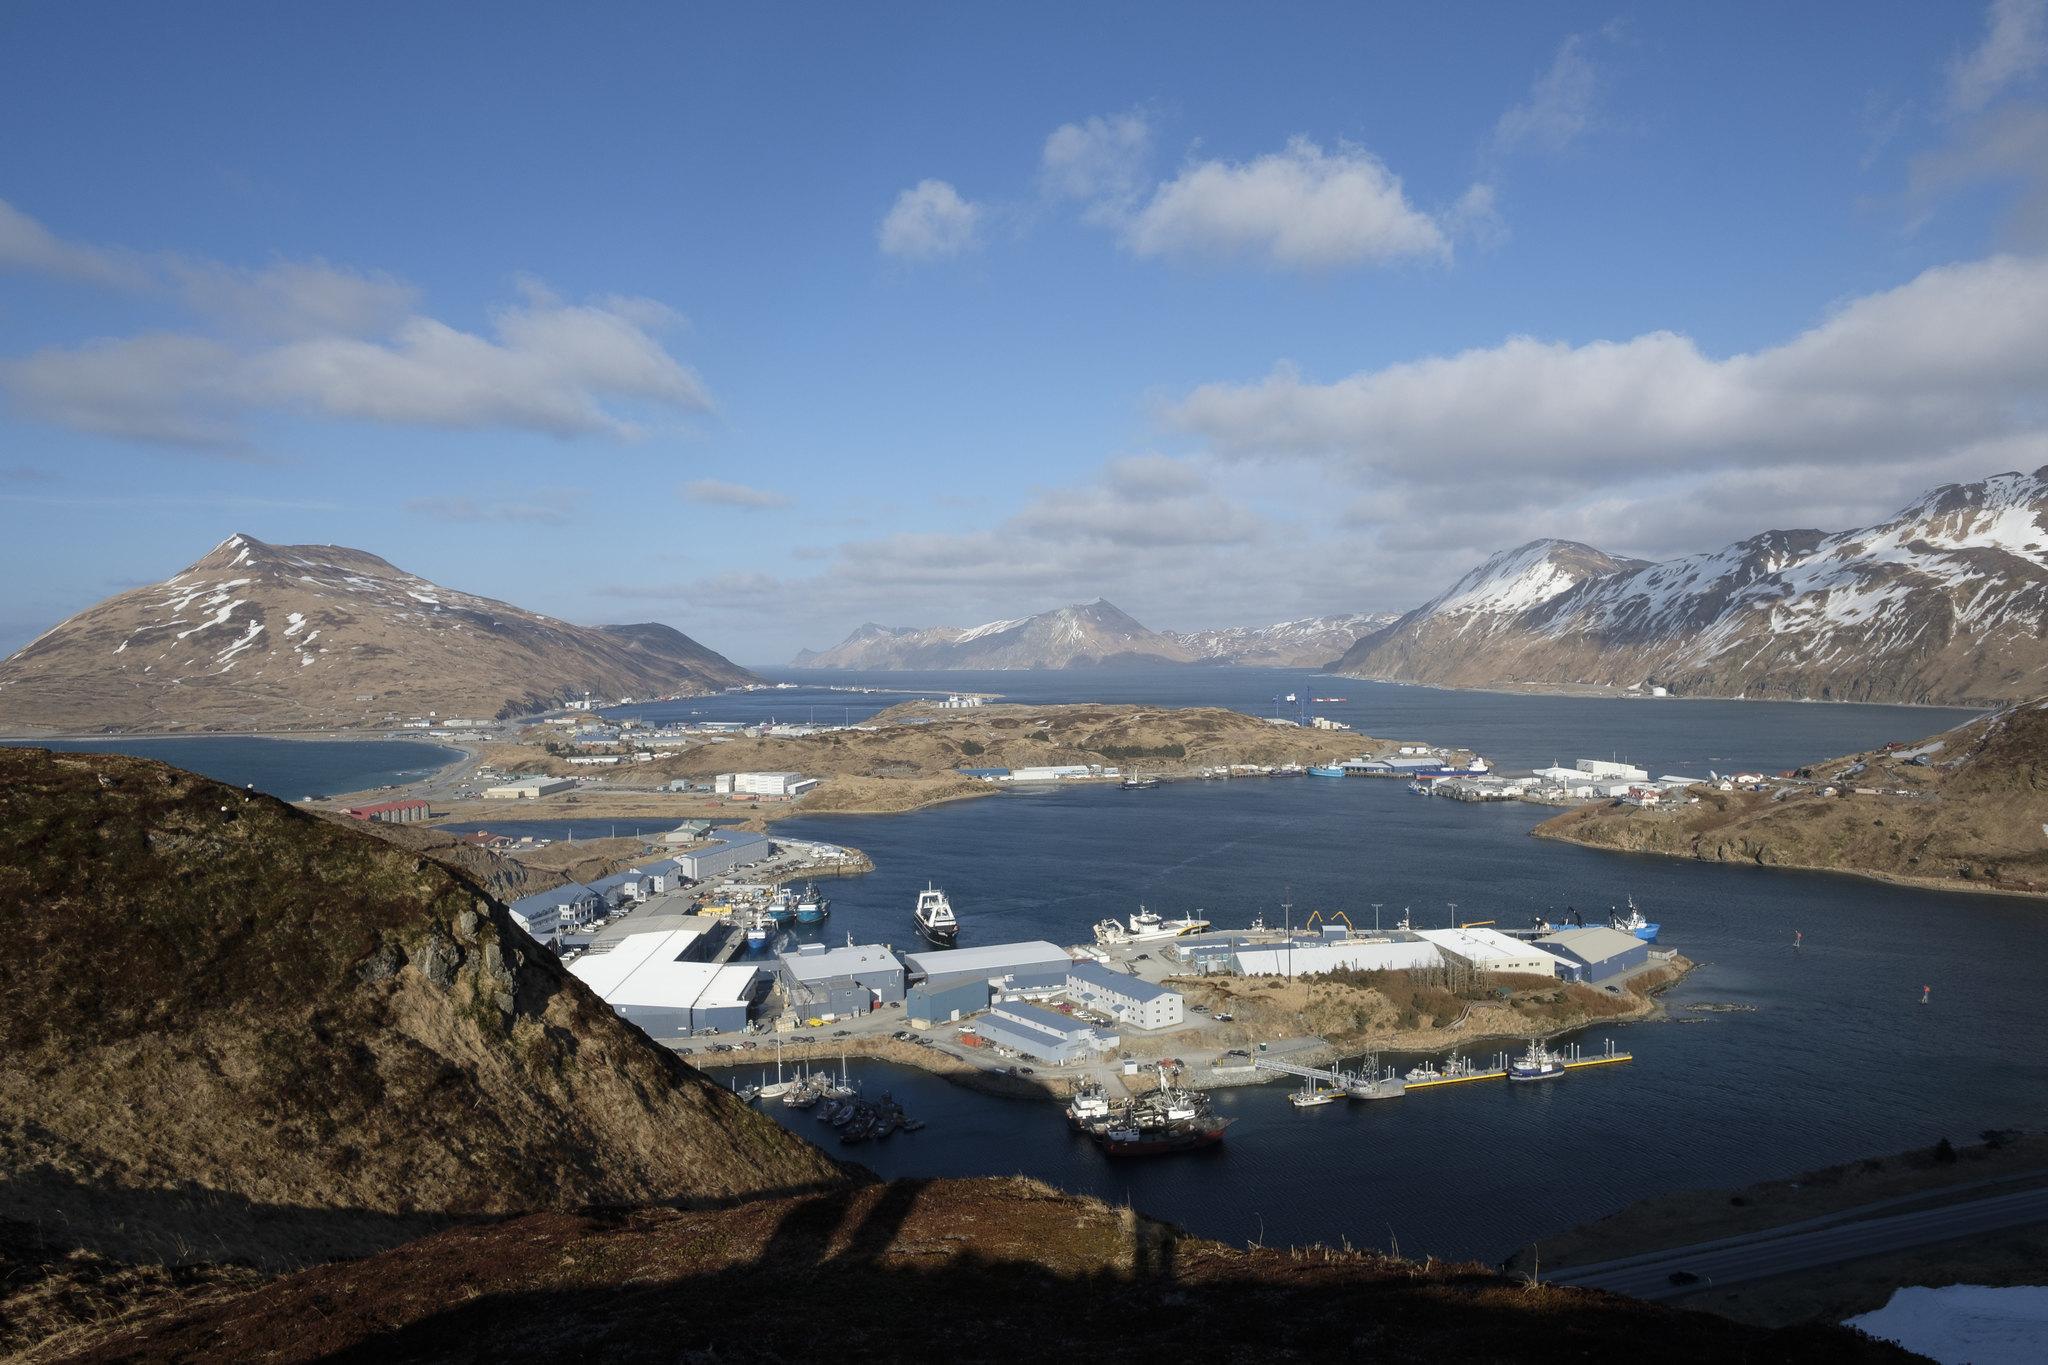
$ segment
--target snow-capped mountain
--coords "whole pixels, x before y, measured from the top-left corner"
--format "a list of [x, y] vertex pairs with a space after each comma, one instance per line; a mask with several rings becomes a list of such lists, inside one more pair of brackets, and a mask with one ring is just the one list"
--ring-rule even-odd
[[[1435, 601], [1354, 646], [1339, 669], [1357, 676], [1470, 686], [1529, 684], [1661, 685], [1681, 694], [1992, 705], [2048, 691], [2048, 468], [1935, 489], [1877, 526], [1833, 534], [1812, 530], [1770, 531], [1717, 551], [1651, 565], [1623, 563], [1561, 583], [1540, 543], [1497, 556]], [[1606, 556], [1576, 545], [1589, 567]]]
[[581, 627], [434, 584], [363, 551], [333, 546], [274, 546], [237, 534], [171, 579], [118, 594], [57, 625], [0, 664], [0, 724], [48, 728], [197, 729], [347, 726], [380, 723], [389, 713], [487, 718], [530, 711], [589, 691], [603, 697], [703, 691], [753, 679], [751, 674], [664, 624]]
[[1356, 613], [1302, 618], [1261, 627], [1233, 627], [1190, 632], [1170, 632], [1171, 636], [1192, 652], [1198, 662], [1227, 665], [1287, 667], [1321, 667], [1343, 655], [1358, 639], [1397, 620], [1397, 613]]
[[799, 655], [795, 666], [828, 669], [906, 670], [1006, 670], [1190, 662], [1194, 657], [1176, 637], [1150, 630], [1108, 602], [1100, 599], [1092, 603], [1066, 606], [1028, 617], [994, 621], [970, 628], [946, 627], [914, 628], [863, 624], [832, 649]]

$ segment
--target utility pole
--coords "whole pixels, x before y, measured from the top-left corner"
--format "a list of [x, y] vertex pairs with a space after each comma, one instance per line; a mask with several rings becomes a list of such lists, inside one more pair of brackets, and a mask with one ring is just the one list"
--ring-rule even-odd
[[1374, 912], [1375, 933], [1379, 932], [1381, 927], [1380, 914], [1382, 903], [1372, 903], [1372, 908]]
[[1455, 929], [1457, 926], [1456, 914], [1457, 906], [1455, 902], [1447, 902], [1450, 914], [1450, 923], [1449, 927]]

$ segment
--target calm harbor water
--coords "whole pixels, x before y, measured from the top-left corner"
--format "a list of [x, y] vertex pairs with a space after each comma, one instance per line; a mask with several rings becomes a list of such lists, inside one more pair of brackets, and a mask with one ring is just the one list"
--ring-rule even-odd
[[[886, 1175], [1026, 1174], [1115, 1199], [1227, 1241], [1397, 1243], [1404, 1252], [1490, 1258], [1669, 1188], [1727, 1186], [2000, 1127], [2048, 1127], [2048, 1066], [2036, 1006], [2045, 907], [2013, 899], [1922, 892], [1848, 878], [1605, 854], [1529, 838], [1542, 809], [1424, 801], [1394, 782], [1298, 780], [1176, 784], [1143, 793], [1093, 787], [1014, 793], [897, 816], [798, 817], [780, 829], [862, 848], [876, 860], [873, 874], [829, 884], [833, 914], [818, 936], [912, 945], [910, 906], [928, 878], [952, 894], [970, 943], [1037, 937], [1082, 942], [1096, 920], [1147, 904], [1171, 914], [1201, 908], [1221, 926], [1340, 908], [1362, 924], [1410, 908], [1418, 924], [1489, 918], [1511, 925], [1570, 906], [1597, 913], [1632, 894], [1701, 970], [1668, 996], [1674, 1019], [1596, 1031], [1635, 1051], [1636, 1062], [1538, 1087], [1468, 1086], [1387, 1103], [1294, 1112], [1279, 1085], [1223, 1092], [1217, 1105], [1239, 1121], [1217, 1152], [1115, 1165], [1068, 1133], [1053, 1106], [993, 1099], [899, 1067], [854, 1062], [868, 1088], [894, 1090], [931, 1127], [848, 1151]], [[1311, 707], [1376, 735], [1470, 745], [1508, 768], [1619, 753], [1659, 772], [1787, 766], [1947, 727], [1965, 713], [1867, 706], [1599, 700], [1446, 692], [1253, 669], [1160, 669], [868, 678], [885, 685], [1000, 691], [1023, 701], [1137, 700], [1272, 712], [1276, 694], [1346, 697]], [[419, 742], [189, 738], [65, 744], [145, 754], [289, 797], [372, 786], [438, 767], [452, 752]], [[714, 719], [807, 718], [798, 707], [878, 709], [898, 699], [793, 690], [672, 704]], [[1754, 1013], [1693, 1015], [1686, 1004], [1750, 1004]], [[825, 1137], [811, 1118], [770, 1106], [800, 1132]], [[577, 822], [579, 838], [611, 832], [611, 822]], [[617, 822], [640, 833], [670, 822]], [[559, 821], [531, 828], [560, 838]]]
[[459, 756], [459, 751], [422, 741], [390, 739], [306, 740], [235, 736], [193, 736], [91, 740], [0, 740], [0, 744], [49, 748], [54, 750], [118, 753], [162, 761], [237, 786], [249, 786], [291, 802], [309, 795], [329, 795], [412, 781], [430, 775]]
[[[982, 1096], [900, 1068], [854, 1063], [869, 1088], [895, 1090], [931, 1128], [849, 1151], [884, 1175], [1025, 1174], [1135, 1205], [1203, 1234], [1233, 1241], [1397, 1243], [1406, 1251], [1497, 1259], [1520, 1245], [1673, 1188], [1735, 1185], [1998, 1127], [2048, 1125], [2048, 1062], [2037, 1042], [2043, 906], [2014, 899], [1930, 893], [1843, 877], [1605, 854], [1528, 837], [1539, 809], [1426, 801], [1393, 782], [1298, 780], [1176, 785], [1146, 792], [1086, 789], [998, 797], [897, 817], [831, 817], [792, 821], [789, 831], [858, 845], [875, 857], [875, 873], [836, 884], [829, 933], [911, 946], [910, 906], [928, 877], [947, 889], [964, 919], [963, 943], [1044, 936], [1060, 943], [1084, 941], [1094, 920], [1147, 903], [1170, 913], [1202, 907], [1221, 925], [1242, 924], [1290, 894], [1296, 911], [1412, 907], [1418, 924], [1489, 918], [1522, 924], [1534, 908], [1602, 910], [1632, 893], [1700, 970], [1668, 995], [1673, 1020], [1595, 1030], [1636, 1053], [1635, 1062], [1534, 1087], [1474, 1085], [1387, 1102], [1294, 1112], [1281, 1085], [1222, 1092], [1218, 1108], [1240, 1120], [1218, 1152], [1117, 1164], [1067, 1135], [1054, 1108]], [[1754, 1006], [1755, 1013], [1690, 1014], [1684, 1006], [1708, 1001]], [[769, 1107], [799, 1131], [818, 1135], [809, 1117]]]

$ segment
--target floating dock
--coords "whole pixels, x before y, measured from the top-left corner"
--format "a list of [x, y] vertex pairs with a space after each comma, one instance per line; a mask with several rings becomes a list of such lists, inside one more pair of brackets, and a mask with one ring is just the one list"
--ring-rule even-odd
[[[1506, 1079], [1508, 1075], [1507, 1055], [1499, 1052], [1491, 1065], [1481, 1067], [1455, 1061], [1442, 1072], [1411, 1079], [1401, 1077], [1392, 1066], [1380, 1071], [1376, 1058], [1368, 1057], [1363, 1068], [1356, 1071], [1305, 1066], [1261, 1057], [1253, 1059], [1252, 1069], [1295, 1076], [1342, 1091], [1352, 1099], [1367, 1100], [1399, 1098], [1410, 1092], [1483, 1081]], [[1601, 1052], [1587, 1056], [1576, 1043], [1560, 1056], [1566, 1071], [1631, 1062], [1633, 1054], [1616, 1049], [1612, 1039], [1607, 1039]]]

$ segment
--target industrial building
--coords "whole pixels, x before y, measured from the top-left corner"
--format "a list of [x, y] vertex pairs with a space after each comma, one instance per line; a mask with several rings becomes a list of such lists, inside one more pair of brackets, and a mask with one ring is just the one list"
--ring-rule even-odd
[[703, 928], [681, 927], [634, 933], [608, 944], [599, 944], [572, 963], [568, 969], [624, 1017], [657, 1039], [742, 1030], [765, 985], [763, 968], [750, 964], [728, 964], [707, 960], [714, 939]]
[[705, 839], [711, 834], [713, 827], [709, 820], [688, 820], [683, 822], [674, 829], [663, 833], [655, 840], [666, 847], [695, 843]]
[[819, 781], [794, 772], [741, 772], [715, 775], [712, 789], [718, 794], [795, 798], [817, 786]]
[[1095, 774], [1088, 765], [1051, 765], [1012, 768], [1008, 780], [1017, 783], [1054, 782], [1078, 778], [1086, 778]]
[[1150, 1029], [1166, 1028], [1181, 1023], [1184, 1017], [1183, 996], [1169, 988], [1112, 969], [1099, 962], [1090, 960], [1070, 962], [1065, 982], [1068, 999], [1109, 1016], [1123, 1026]]
[[356, 807], [344, 808], [343, 814], [364, 821], [382, 823], [416, 823], [426, 821], [432, 812], [429, 803], [423, 800], [397, 800]]
[[984, 1040], [1047, 1063], [1062, 1065], [1090, 1054], [1115, 1048], [1121, 1040], [1118, 1036], [1056, 1012], [1021, 1002], [999, 1002], [976, 1024], [976, 1031]]
[[1244, 975], [1306, 976], [1341, 970], [1372, 971], [1439, 967], [1443, 964], [1443, 956], [1434, 944], [1419, 940], [1352, 940], [1340, 942], [1302, 942], [1241, 948], [1234, 954], [1235, 970]]
[[545, 943], [563, 931], [583, 925], [596, 917], [602, 904], [600, 896], [588, 886], [572, 882], [563, 886], [531, 894], [512, 902], [508, 907], [509, 912], [525, 931], [539, 942]]
[[904, 1000], [906, 975], [904, 964], [890, 948], [879, 944], [832, 947], [818, 942], [798, 945], [794, 952], [777, 953], [778, 975], [793, 1011], [805, 1016], [862, 1014], [881, 1005]]
[[1481, 971], [1557, 977], [1566, 965], [1558, 955], [1526, 941], [1483, 926], [1471, 926], [1452, 929], [1425, 929], [1415, 931], [1416, 937], [1435, 946], [1449, 963]]
[[1572, 978], [1592, 983], [1599, 983], [1635, 970], [1648, 962], [1650, 944], [1630, 933], [1606, 927], [1587, 927], [1564, 930], [1541, 937], [1537, 944], [1567, 960]]
[[750, 832], [728, 831], [718, 835], [708, 847], [678, 853], [673, 860], [683, 876], [695, 881], [701, 881], [727, 873], [767, 857], [773, 852], [773, 846], [765, 835]]
[[918, 952], [904, 955], [912, 976], [928, 979], [971, 977], [982, 979], [1003, 992], [1064, 989], [1071, 960], [1066, 950], [1050, 942], [1039, 940]]
[[507, 780], [501, 784], [485, 788], [482, 794], [486, 799], [536, 799], [575, 788], [576, 778], [532, 775]]
[[952, 1022], [987, 1009], [993, 1001], [993, 990], [988, 980], [975, 974], [928, 979], [913, 986], [906, 992], [904, 1008], [907, 1021], [919, 1027], [928, 1027], [939, 1023]]

